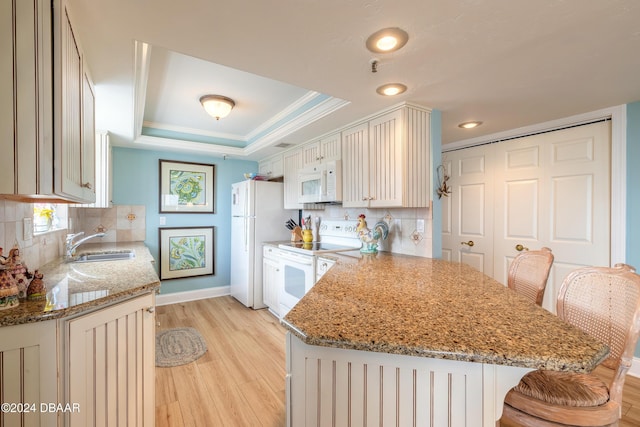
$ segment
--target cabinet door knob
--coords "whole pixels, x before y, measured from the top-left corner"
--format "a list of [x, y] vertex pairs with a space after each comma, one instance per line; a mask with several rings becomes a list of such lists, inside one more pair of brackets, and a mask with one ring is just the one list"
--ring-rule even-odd
[[85, 182], [87, 183], [82, 184], [82, 187], [90, 189], [92, 189], [92, 184], [89, 182]]
[[149, 307], [145, 309], [147, 310], [146, 311], [150, 313], [154, 313], [155, 311], [155, 307]]

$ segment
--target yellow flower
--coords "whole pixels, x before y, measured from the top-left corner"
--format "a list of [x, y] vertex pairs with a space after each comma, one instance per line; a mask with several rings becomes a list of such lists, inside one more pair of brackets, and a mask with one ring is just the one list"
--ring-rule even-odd
[[40, 217], [45, 217], [49, 219], [53, 219], [53, 213], [54, 213], [53, 209], [47, 208], [42, 208], [36, 207], [34, 210], [36, 214]]

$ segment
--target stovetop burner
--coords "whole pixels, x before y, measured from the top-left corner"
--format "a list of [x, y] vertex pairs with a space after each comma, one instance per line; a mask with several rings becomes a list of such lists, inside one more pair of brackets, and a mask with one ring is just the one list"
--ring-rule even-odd
[[292, 249], [298, 251], [311, 252], [315, 253], [320, 252], [337, 252], [354, 250], [358, 250], [359, 247], [341, 245], [323, 242], [313, 242], [309, 243], [297, 242], [291, 242], [289, 243], [283, 243], [279, 245], [280, 248], [287, 249]]
[[280, 244], [279, 247], [301, 253], [313, 254], [327, 252], [338, 252], [360, 250], [361, 243], [357, 235], [356, 227], [357, 225], [355, 221], [332, 220], [326, 220], [321, 223], [319, 231], [319, 241], [307, 243], [299, 242], [291, 242]]

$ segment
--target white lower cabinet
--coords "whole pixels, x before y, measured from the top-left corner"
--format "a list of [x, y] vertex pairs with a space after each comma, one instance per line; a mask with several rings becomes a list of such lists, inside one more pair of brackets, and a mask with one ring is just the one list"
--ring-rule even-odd
[[38, 426], [47, 427], [54, 427], [58, 425], [58, 412], [54, 410], [49, 410], [49, 404], [57, 405], [58, 401], [57, 376], [57, 331], [56, 320], [29, 324], [0, 327], [0, 384], [2, 409], [0, 425], [22, 427]]
[[68, 425], [82, 427], [91, 425], [140, 426], [152, 427], [155, 423], [155, 295], [151, 293], [81, 316], [65, 322], [66, 344], [66, 375], [65, 401], [79, 406], [80, 412], [68, 412]]
[[264, 303], [273, 314], [279, 317], [280, 311], [279, 296], [282, 284], [282, 275], [280, 271], [280, 263], [277, 258], [277, 249], [271, 246], [264, 246], [263, 251], [263, 295]]
[[0, 425], [16, 427], [105, 426], [154, 427], [155, 421], [155, 294], [148, 293], [77, 317], [0, 327], [0, 399], [4, 406], [0, 416]]
[[508, 391], [531, 369], [522, 367], [413, 356], [309, 345], [287, 331], [286, 340], [287, 373], [285, 381], [287, 427], [308, 426], [365, 426], [411, 426], [495, 427], [502, 414], [504, 398]]

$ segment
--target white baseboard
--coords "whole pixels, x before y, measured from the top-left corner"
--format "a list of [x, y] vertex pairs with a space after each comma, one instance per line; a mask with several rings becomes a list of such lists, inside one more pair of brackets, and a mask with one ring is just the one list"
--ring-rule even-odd
[[230, 294], [230, 286], [223, 286], [221, 287], [207, 288], [203, 289], [188, 291], [163, 294], [161, 293], [156, 295], [156, 306], [166, 305], [185, 302], [222, 296]]
[[635, 377], [639, 377], [640, 379], [640, 357], [634, 357], [632, 363], [632, 364], [627, 374]]

